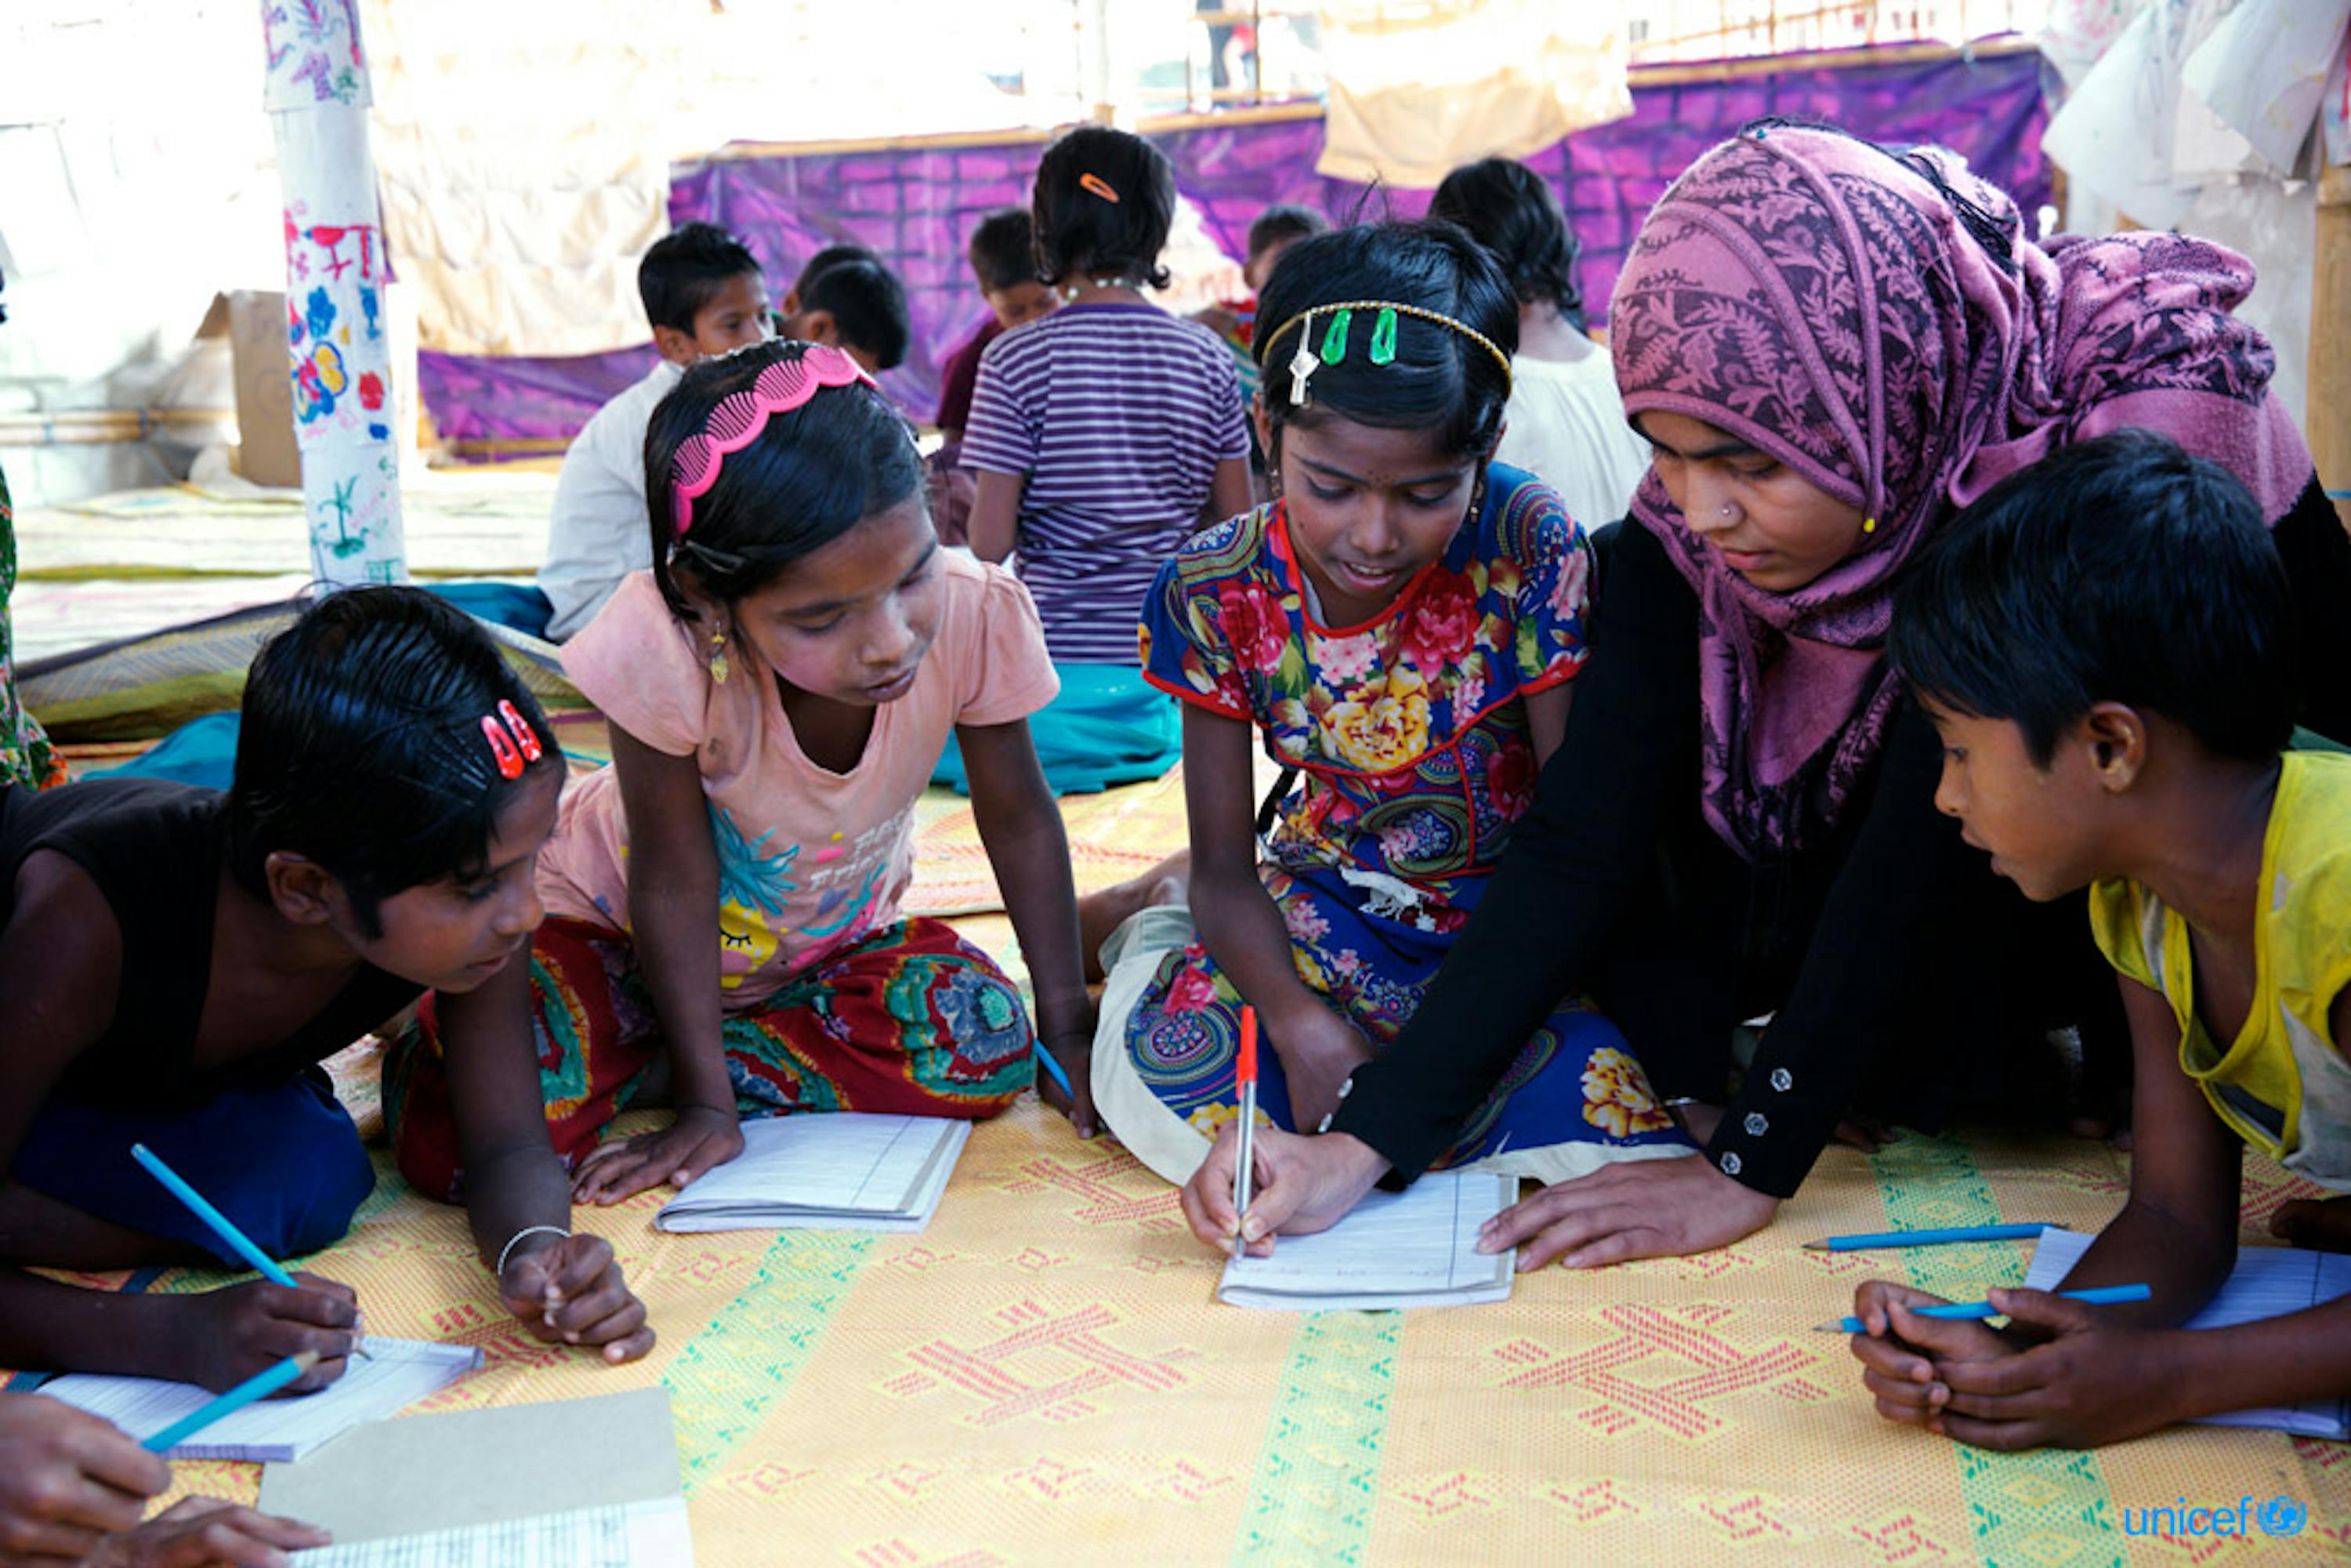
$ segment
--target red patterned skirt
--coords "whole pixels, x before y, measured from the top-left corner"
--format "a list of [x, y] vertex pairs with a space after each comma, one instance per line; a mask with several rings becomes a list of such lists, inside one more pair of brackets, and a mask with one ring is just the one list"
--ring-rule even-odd
[[[752, 1009], [725, 1017], [722, 1040], [739, 1113], [745, 1117], [841, 1110], [982, 1119], [1004, 1110], [1034, 1082], [1033, 1030], [1018, 989], [990, 958], [940, 921], [916, 917], [883, 929], [795, 977]], [[636, 1098], [663, 1046], [651, 997], [627, 936], [591, 923], [552, 916], [535, 933], [528, 960], [542, 1098], [555, 1151], [569, 1166], [594, 1148], [603, 1129]], [[384, 1058], [383, 1103], [401, 1171], [420, 1192], [455, 1202], [460, 1183], [458, 1143], [433, 998]]]

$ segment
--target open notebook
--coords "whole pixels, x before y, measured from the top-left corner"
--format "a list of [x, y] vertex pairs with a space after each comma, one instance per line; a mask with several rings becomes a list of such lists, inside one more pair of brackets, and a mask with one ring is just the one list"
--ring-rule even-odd
[[971, 1129], [968, 1121], [859, 1113], [820, 1113], [744, 1122], [745, 1150], [737, 1158], [698, 1177], [684, 1193], [658, 1211], [654, 1225], [666, 1232], [696, 1232], [771, 1228], [856, 1229], [920, 1231], [928, 1224]]
[[[2218, 1294], [2184, 1326], [2194, 1329], [2231, 1327], [2300, 1311], [2351, 1294], [2351, 1255], [2325, 1253], [2287, 1247], [2256, 1246], [2241, 1248], [2236, 1267]], [[2351, 1396], [2306, 1401], [2291, 1406], [2252, 1409], [2200, 1418], [2200, 1424], [2273, 1428], [2298, 1435], [2337, 1440], [2351, 1438]], [[2090, 1246], [2094, 1238], [2053, 1227], [2042, 1232], [2025, 1282], [2027, 1288], [2053, 1291]]]
[[[385, 1417], [447, 1385], [483, 1364], [483, 1352], [473, 1346], [371, 1337], [366, 1341], [367, 1358], [352, 1357], [343, 1376], [318, 1393], [266, 1399], [234, 1412], [172, 1448], [167, 1458], [176, 1460], [212, 1459], [283, 1462], [298, 1458], [358, 1424]], [[43, 1385], [38, 1392], [106, 1417], [136, 1437], [152, 1433], [212, 1401], [214, 1393], [192, 1385], [127, 1376], [69, 1374]]]
[[1369, 1310], [1479, 1303], [1506, 1300], [1511, 1290], [1516, 1253], [1481, 1254], [1476, 1250], [1479, 1227], [1516, 1198], [1517, 1178], [1486, 1173], [1426, 1174], [1402, 1193], [1373, 1192], [1336, 1226], [1318, 1234], [1280, 1237], [1270, 1258], [1244, 1257], [1226, 1263], [1217, 1295], [1229, 1304], [1290, 1311]]

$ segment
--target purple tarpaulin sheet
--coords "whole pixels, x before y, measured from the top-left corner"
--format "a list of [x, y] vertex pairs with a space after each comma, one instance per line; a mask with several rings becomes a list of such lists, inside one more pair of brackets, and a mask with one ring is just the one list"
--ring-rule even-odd
[[[1627, 246], [1647, 209], [1690, 160], [1750, 120], [1768, 114], [1830, 122], [1882, 142], [1934, 142], [1955, 149], [2032, 213], [2050, 197], [2050, 168], [2040, 148], [2044, 119], [2038, 54], [2028, 51], [1914, 64], [1832, 64], [1732, 79], [1634, 87], [1631, 117], [1577, 133], [1526, 161], [1556, 183], [1583, 252], [1578, 274], [1590, 313], [1600, 319]], [[915, 340], [906, 363], [883, 381], [911, 414], [926, 417], [935, 405], [941, 365], [986, 318], [963, 257], [964, 237], [981, 214], [1001, 204], [1024, 204], [1041, 145], [1027, 141], [998, 145], [716, 160], [676, 172], [670, 203], [671, 221], [711, 220], [735, 230], [762, 257], [778, 300], [804, 259], [822, 246], [847, 240], [872, 246], [897, 270], [907, 289]], [[1179, 189], [1203, 210], [1214, 238], [1238, 257], [1250, 220], [1270, 202], [1303, 202], [1343, 222], [1356, 214], [1413, 216], [1426, 208], [1426, 191], [1367, 189], [1313, 172], [1323, 133], [1320, 119], [1209, 125], [1154, 135], [1175, 165]], [[457, 441], [565, 437], [651, 364], [651, 347], [575, 359], [494, 358], [424, 352], [419, 365], [423, 393], [441, 434]]]

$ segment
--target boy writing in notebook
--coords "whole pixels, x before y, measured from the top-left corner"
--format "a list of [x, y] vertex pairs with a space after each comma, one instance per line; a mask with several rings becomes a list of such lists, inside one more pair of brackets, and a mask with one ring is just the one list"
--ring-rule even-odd
[[[2009, 1327], [1917, 1317], [1935, 1297], [1884, 1281], [1859, 1287], [1853, 1347], [1881, 1415], [1984, 1448], [2095, 1447], [2206, 1415], [2351, 1393], [2351, 1298], [2231, 1329], [2180, 1330], [2227, 1279], [2237, 1257], [2240, 1147], [2248, 1143], [2319, 1185], [2351, 1191], [2351, 756], [2287, 750], [2294, 708], [2292, 598], [2284, 571], [2251, 495], [2228, 473], [2159, 437], [2129, 431], [2070, 446], [1995, 487], [1921, 557], [1896, 602], [1889, 646], [1945, 742], [1938, 804], [2028, 896], [2051, 901], [2087, 885], [2093, 933], [2119, 978], [2134, 1039], [2136, 1148], [2128, 1201], [2064, 1281], [2062, 1289], [2148, 1281], [2153, 1298], [2142, 1306], [2092, 1308], [2034, 1291], [1991, 1291]], [[2295, 1245], [2351, 1251], [2351, 1200], [2284, 1207], [2272, 1228]]]

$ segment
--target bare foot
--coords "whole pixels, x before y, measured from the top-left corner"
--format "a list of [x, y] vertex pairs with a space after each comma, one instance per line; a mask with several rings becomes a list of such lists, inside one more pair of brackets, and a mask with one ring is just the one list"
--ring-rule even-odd
[[1100, 984], [1106, 977], [1099, 956], [1102, 946], [1122, 923], [1144, 908], [1183, 903], [1188, 894], [1189, 851], [1179, 851], [1137, 876], [1078, 900], [1085, 982]]
[[2273, 1214], [2269, 1228], [2273, 1234], [2296, 1247], [2331, 1252], [2351, 1252], [2351, 1197], [2319, 1200], [2297, 1199], [2283, 1204]]

